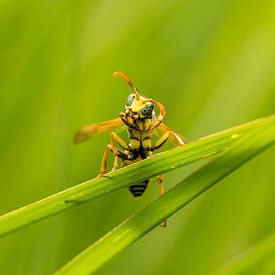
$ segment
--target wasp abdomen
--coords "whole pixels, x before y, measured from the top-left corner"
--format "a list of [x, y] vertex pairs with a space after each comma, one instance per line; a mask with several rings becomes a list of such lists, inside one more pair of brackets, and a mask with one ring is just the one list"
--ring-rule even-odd
[[134, 184], [130, 186], [128, 187], [130, 188], [128, 188], [130, 192], [131, 192], [134, 197], [138, 197], [142, 196], [146, 189], [149, 182], [149, 179], [147, 179], [140, 183]]

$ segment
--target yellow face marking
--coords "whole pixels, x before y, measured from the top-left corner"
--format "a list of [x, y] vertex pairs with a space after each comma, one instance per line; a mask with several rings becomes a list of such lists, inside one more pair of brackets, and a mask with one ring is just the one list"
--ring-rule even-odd
[[143, 107], [144, 107], [146, 103], [146, 99], [144, 97], [140, 96], [139, 99], [135, 99], [137, 98], [135, 96], [133, 103], [132, 102], [131, 106], [128, 107], [132, 112], [139, 113]]

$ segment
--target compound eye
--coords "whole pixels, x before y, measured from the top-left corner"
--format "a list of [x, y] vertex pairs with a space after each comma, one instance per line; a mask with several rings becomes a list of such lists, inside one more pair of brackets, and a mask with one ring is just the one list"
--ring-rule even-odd
[[151, 116], [154, 109], [154, 104], [150, 102], [148, 103], [142, 108], [140, 112], [142, 117], [147, 117]]
[[129, 106], [127, 107], [131, 106], [134, 100], [134, 96], [135, 98], [134, 94], [130, 94], [127, 99], [126, 102], [126, 106]]

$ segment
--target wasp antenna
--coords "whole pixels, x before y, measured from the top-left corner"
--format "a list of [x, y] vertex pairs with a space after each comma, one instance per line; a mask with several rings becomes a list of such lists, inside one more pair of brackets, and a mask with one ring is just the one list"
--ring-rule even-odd
[[134, 92], [137, 98], [137, 100], [140, 96], [140, 94], [137, 89], [133, 84], [129, 78], [122, 72], [118, 71], [117, 71], [113, 73], [113, 77], [115, 77], [115, 78], [119, 76], [120, 76], [130, 85]]

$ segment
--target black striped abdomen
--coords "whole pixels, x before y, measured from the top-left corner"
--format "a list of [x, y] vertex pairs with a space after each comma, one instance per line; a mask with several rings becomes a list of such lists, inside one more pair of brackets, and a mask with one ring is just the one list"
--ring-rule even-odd
[[128, 187], [129, 191], [131, 192], [134, 197], [138, 197], [142, 196], [146, 189], [149, 182], [149, 179], [147, 179], [140, 183], [134, 184]]

